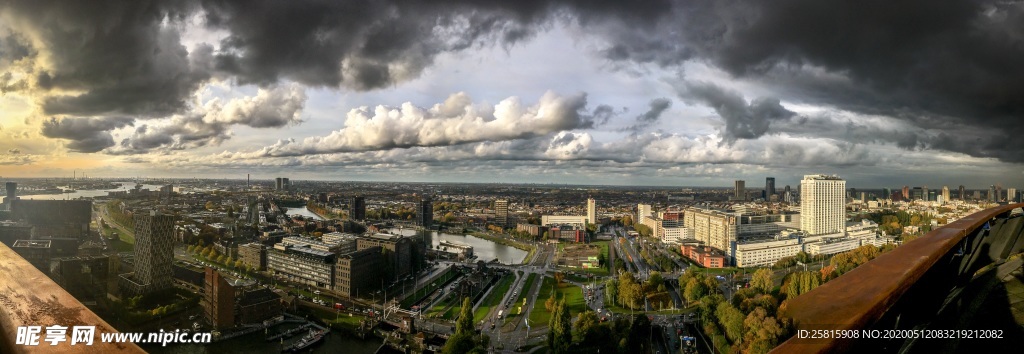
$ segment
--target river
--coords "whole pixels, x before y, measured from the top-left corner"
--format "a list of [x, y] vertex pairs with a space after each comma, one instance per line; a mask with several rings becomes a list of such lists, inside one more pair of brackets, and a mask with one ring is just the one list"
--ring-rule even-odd
[[290, 216], [295, 215], [299, 215], [317, 220], [325, 220], [325, 219], [314, 213], [308, 210], [306, 206], [300, 207], [286, 207], [286, 214]]
[[[19, 199], [36, 200], [71, 200], [83, 197], [95, 198], [96, 197], [106, 197], [108, 192], [117, 191], [127, 191], [134, 188], [137, 183], [125, 181], [123, 182], [113, 182], [117, 184], [121, 184], [121, 188], [108, 189], [86, 190], [78, 190], [70, 193], [48, 194], [26, 195], [19, 195]], [[162, 186], [160, 185], [154, 185], [142, 184], [141, 189], [159, 190]], [[179, 187], [175, 187], [175, 191], [180, 191]]]
[[428, 235], [426, 231], [418, 231], [411, 229], [402, 229], [397, 232], [402, 235], [411, 236], [422, 232], [430, 241], [431, 247], [435, 248], [439, 245], [441, 241], [446, 241], [470, 245], [474, 248], [473, 251], [478, 260], [482, 260], [488, 262], [496, 258], [503, 264], [519, 264], [524, 260], [528, 252], [514, 247], [496, 243], [491, 241], [470, 235], [457, 235], [441, 233], [434, 231], [430, 231]]

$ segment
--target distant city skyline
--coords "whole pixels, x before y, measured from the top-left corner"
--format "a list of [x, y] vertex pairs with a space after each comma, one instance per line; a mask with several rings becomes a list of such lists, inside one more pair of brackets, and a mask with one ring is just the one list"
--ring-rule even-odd
[[53, 177], [84, 173], [94, 177], [131, 176], [202, 178], [291, 175], [293, 179], [561, 183], [574, 184], [728, 186], [735, 179], [757, 184], [768, 175], [793, 186], [804, 174], [837, 174], [860, 186], [935, 185], [1024, 185], [1024, 140], [1016, 139], [1024, 104], [1015, 93], [1024, 91], [1024, 48], [1016, 37], [1024, 5], [991, 1], [839, 4], [681, 2], [610, 3], [600, 7], [561, 1], [440, 4], [435, 7], [415, 3], [309, 2], [285, 12], [269, 4], [219, 4], [200, 2], [141, 4], [98, 1], [85, 4], [6, 3], [0, 6], [0, 175], [7, 177]]

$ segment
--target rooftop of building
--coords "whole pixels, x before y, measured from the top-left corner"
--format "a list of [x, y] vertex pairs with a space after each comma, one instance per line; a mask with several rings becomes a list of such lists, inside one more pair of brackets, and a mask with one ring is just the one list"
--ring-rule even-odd
[[837, 175], [832, 175], [817, 174], [813, 175], [805, 175], [803, 176], [803, 180], [842, 180], [842, 178]]
[[251, 291], [247, 291], [243, 293], [238, 305], [245, 306], [271, 301], [279, 301], [282, 296], [267, 288], [258, 288]]

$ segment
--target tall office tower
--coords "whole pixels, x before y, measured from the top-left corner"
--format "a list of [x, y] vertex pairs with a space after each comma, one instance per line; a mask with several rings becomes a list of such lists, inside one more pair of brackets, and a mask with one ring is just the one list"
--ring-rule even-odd
[[366, 210], [365, 199], [362, 195], [353, 197], [349, 206], [349, 218], [353, 220], [365, 220], [366, 216]]
[[291, 190], [291, 186], [289, 178], [282, 178], [282, 186], [283, 190], [287, 191]]
[[588, 198], [587, 203], [587, 221], [589, 224], [596, 225], [596, 201], [592, 198]]
[[890, 199], [892, 196], [892, 192], [891, 188], [883, 188], [883, 195], [882, 199]]
[[995, 201], [997, 202], [1002, 200], [1003, 198], [1002, 199], [1003, 192], [1002, 194], [1003, 189], [1000, 182], [995, 185]]
[[1006, 200], [1011, 203], [1012, 203], [1016, 202], [1017, 198], [1017, 192], [1016, 188], [1007, 188], [1007, 191]]
[[930, 198], [929, 200], [930, 193], [929, 195], [929, 190], [927, 186], [923, 186], [922, 189], [923, 189], [922, 193], [923, 197], [922, 200], [927, 201], [931, 200]]
[[652, 209], [651, 205], [643, 204], [638, 204], [637, 209], [637, 216], [634, 222], [637, 223], [641, 223], [646, 216], [652, 216]]
[[235, 289], [226, 278], [222, 277], [218, 271], [210, 267], [205, 267], [204, 288], [202, 303], [205, 316], [215, 329], [220, 329], [233, 327], [235, 323], [234, 313], [235, 301]]
[[842, 233], [845, 229], [845, 201], [846, 181], [837, 176], [817, 175], [805, 175], [801, 181], [801, 214], [800, 219], [801, 229], [811, 235], [816, 235], [836, 233]]
[[998, 199], [996, 199], [995, 190], [995, 186], [993, 185], [991, 185], [988, 191], [988, 201], [993, 202], [994, 202]]
[[136, 285], [135, 294], [143, 294], [166, 289], [172, 287], [173, 236], [174, 218], [169, 215], [157, 214], [155, 210], [148, 213], [140, 213], [135, 215], [135, 244], [134, 248], [135, 262], [134, 272], [130, 273], [132, 280]]
[[965, 187], [964, 185], [960, 185], [958, 190], [959, 192], [959, 196], [960, 200], [966, 200], [967, 196], [966, 192]]
[[735, 180], [734, 200], [746, 200], [745, 180]]
[[926, 189], [922, 189], [921, 187], [914, 187], [911, 191], [911, 199], [909, 200], [924, 200], [927, 198]]
[[936, 190], [929, 190], [928, 193], [927, 197], [927, 201], [936, 201], [937, 199], [937, 194]]
[[862, 204], [867, 202], [866, 201], [867, 197], [866, 196], [866, 192], [860, 192], [860, 200]]
[[6, 182], [5, 186], [6, 188], [6, 196], [2, 204], [8, 205], [8, 210], [10, 210], [10, 205], [16, 198], [17, 182]]
[[905, 185], [902, 189], [902, 194], [904, 199], [910, 199], [910, 187]]
[[948, 187], [949, 186], [943, 186], [941, 196], [942, 194], [942, 200], [944, 203], [950, 201], [950, 191]]
[[775, 182], [775, 178], [773, 177], [767, 177], [766, 180], [766, 185], [765, 189], [766, 193], [766, 199], [770, 198], [771, 196], [776, 194]]
[[419, 203], [417, 210], [417, 214], [416, 219], [417, 225], [427, 228], [431, 227], [433, 223], [433, 212], [432, 197], [422, 197]]
[[280, 191], [283, 190], [283, 178], [279, 177], [275, 178], [275, 189], [276, 191]]
[[499, 199], [494, 201], [495, 209], [495, 222], [498, 226], [505, 227], [509, 227], [508, 216], [508, 200], [503, 199]]

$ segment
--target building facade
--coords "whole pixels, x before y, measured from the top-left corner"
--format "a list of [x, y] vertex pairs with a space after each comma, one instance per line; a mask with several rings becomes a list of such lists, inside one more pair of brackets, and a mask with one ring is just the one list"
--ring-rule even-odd
[[335, 268], [335, 282], [334, 290], [344, 296], [353, 297], [368, 295], [382, 287], [382, 271], [386, 266], [386, 260], [382, 252], [383, 248], [375, 246], [339, 256]]
[[267, 250], [267, 267], [274, 275], [290, 281], [321, 288], [331, 288], [333, 285], [336, 254], [331, 252], [315, 250], [308, 247], [287, 245], [279, 243], [272, 248]]
[[432, 198], [428, 197], [423, 197], [419, 202], [417, 210], [416, 221], [417, 225], [425, 228], [429, 228], [433, 226], [433, 203]]
[[770, 266], [774, 264], [779, 260], [785, 257], [794, 256], [803, 250], [799, 238], [792, 238], [781, 238], [773, 239], [755, 240], [739, 243], [736, 245], [735, 262], [737, 267], [747, 267]]
[[356, 196], [352, 198], [349, 207], [349, 218], [353, 220], [366, 220], [366, 210], [365, 197], [361, 196]]
[[238, 245], [238, 251], [239, 257], [243, 263], [255, 270], [261, 271], [265, 270], [267, 265], [266, 248], [263, 244], [257, 243], [247, 243], [249, 244]]
[[596, 210], [596, 201], [592, 198], [587, 198], [587, 224], [597, 225]]
[[801, 212], [800, 221], [801, 229], [809, 235], [815, 235], [845, 232], [845, 201], [846, 181], [837, 176], [815, 175], [805, 175], [801, 183]]
[[738, 226], [738, 219], [735, 215], [721, 211], [695, 208], [691, 207], [684, 210], [683, 215], [683, 224], [685, 228], [692, 230], [694, 240], [702, 242], [706, 245], [719, 250], [731, 258], [733, 257], [733, 248], [737, 240]]
[[494, 201], [495, 219], [495, 224], [501, 227], [508, 227], [509, 221], [508, 200], [503, 199], [499, 199]]
[[385, 234], [375, 234], [367, 237], [359, 237], [357, 244], [357, 251], [361, 251], [369, 248], [378, 247], [384, 249], [385, 259], [389, 272], [378, 272], [381, 276], [385, 276], [390, 279], [398, 279], [413, 273], [415, 261], [413, 239], [397, 235]]
[[174, 218], [170, 215], [163, 215], [152, 211], [148, 213], [136, 213], [135, 218], [134, 272], [122, 275], [126, 281], [122, 289], [132, 296], [168, 289], [173, 286], [172, 274], [173, 250], [173, 236]]

